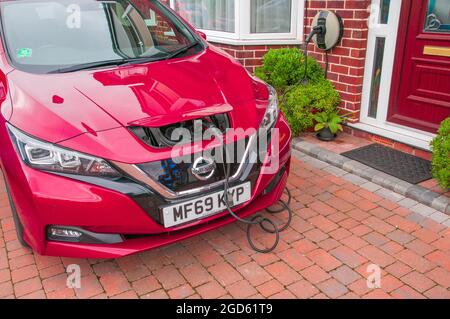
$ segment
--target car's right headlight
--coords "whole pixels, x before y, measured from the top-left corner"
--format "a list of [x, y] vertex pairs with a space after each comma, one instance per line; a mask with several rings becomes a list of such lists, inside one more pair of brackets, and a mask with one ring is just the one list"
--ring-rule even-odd
[[262, 122], [260, 126], [261, 129], [265, 130], [269, 130], [274, 127], [278, 118], [280, 112], [279, 109], [278, 96], [276, 91], [273, 87], [269, 85], [268, 87], [269, 93], [269, 102], [264, 116]]
[[59, 147], [53, 144], [36, 139], [26, 134], [9, 124], [7, 124], [7, 128], [19, 154], [23, 161], [29, 166], [38, 170], [61, 173], [100, 177], [118, 177], [122, 175], [110, 165], [106, 160]]

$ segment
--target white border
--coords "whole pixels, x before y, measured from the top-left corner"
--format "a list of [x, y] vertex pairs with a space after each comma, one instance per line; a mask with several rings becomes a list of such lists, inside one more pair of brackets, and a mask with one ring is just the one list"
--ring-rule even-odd
[[[402, 4], [402, 0], [390, 1], [390, 7], [389, 20], [386, 25], [378, 24], [371, 25], [369, 28], [368, 43], [366, 55], [365, 70], [361, 110], [360, 123], [352, 124], [350, 126], [363, 130], [426, 150], [430, 150], [429, 144], [435, 135], [430, 133], [399, 125], [387, 122], [387, 118], [391, 89], [398, 32], [399, 22]], [[386, 38], [381, 79], [378, 110], [376, 119], [368, 117], [373, 69], [375, 54], [375, 45], [377, 36]], [[372, 5], [380, 9], [380, 0], [372, 0]], [[379, 21], [379, 10], [371, 21]]]

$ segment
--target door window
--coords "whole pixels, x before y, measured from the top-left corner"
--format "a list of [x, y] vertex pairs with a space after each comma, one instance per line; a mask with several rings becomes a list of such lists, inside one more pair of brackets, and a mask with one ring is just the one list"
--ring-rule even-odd
[[450, 33], [450, 1], [446, 0], [428, 0], [428, 6], [427, 13], [424, 30], [427, 32], [439, 32]]

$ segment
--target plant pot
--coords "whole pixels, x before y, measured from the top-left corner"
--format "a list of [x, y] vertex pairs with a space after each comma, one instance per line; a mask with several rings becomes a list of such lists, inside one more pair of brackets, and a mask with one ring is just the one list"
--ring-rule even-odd
[[319, 140], [324, 141], [334, 141], [337, 136], [337, 135], [332, 133], [329, 128], [325, 128], [321, 130], [316, 134], [316, 135]]

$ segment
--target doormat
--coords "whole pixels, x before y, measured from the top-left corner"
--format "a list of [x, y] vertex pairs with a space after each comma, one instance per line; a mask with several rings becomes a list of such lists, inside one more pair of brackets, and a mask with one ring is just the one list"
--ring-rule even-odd
[[372, 144], [367, 146], [341, 154], [342, 155], [393, 176], [412, 184], [417, 184], [432, 178], [431, 171], [431, 162], [421, 158], [395, 150], [391, 148], [378, 144]]

